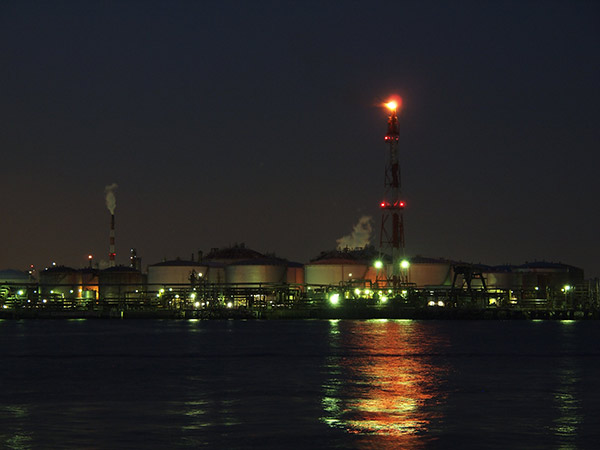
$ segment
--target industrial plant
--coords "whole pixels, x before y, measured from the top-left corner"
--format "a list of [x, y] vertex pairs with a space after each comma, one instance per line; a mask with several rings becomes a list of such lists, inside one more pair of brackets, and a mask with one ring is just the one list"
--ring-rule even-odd
[[55, 265], [39, 271], [0, 270], [0, 317], [133, 317], [244, 318], [546, 318], [550, 319], [599, 318], [600, 304], [600, 280], [586, 280], [582, 269], [567, 264], [538, 261], [514, 265], [493, 266], [418, 255], [407, 255], [405, 250], [404, 213], [406, 202], [402, 194], [398, 110], [401, 105], [399, 98], [387, 103], [386, 159], [382, 199], [379, 203], [381, 214], [378, 246], [370, 245], [371, 218], [366, 216], [359, 220], [352, 235], [339, 239], [336, 248], [323, 251], [306, 263], [294, 262], [272, 254], [264, 254], [241, 243], [224, 248], [213, 248], [205, 253], [194, 248], [190, 258], [158, 261], [144, 267], [136, 250], [131, 248], [127, 265], [116, 265], [115, 236], [116, 183], [105, 187], [106, 206], [110, 214], [107, 267], [101, 267], [90, 254], [88, 268], [74, 268]]

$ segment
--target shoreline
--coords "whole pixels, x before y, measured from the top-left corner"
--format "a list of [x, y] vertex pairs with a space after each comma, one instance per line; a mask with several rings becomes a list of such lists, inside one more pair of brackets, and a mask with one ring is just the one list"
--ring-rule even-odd
[[374, 319], [389, 320], [548, 320], [600, 320], [600, 309], [526, 309], [492, 308], [479, 309], [475, 308], [434, 308], [398, 307], [394, 308], [341, 308], [319, 309], [315, 308], [271, 309], [230, 309], [226, 308], [197, 310], [193, 309], [151, 310], [120, 309], [100, 310], [36, 309], [0, 310], [0, 320], [48, 319], [53, 320], [86, 319], [125, 319], [130, 320], [143, 319], [166, 320], [315, 320], [370, 320]]

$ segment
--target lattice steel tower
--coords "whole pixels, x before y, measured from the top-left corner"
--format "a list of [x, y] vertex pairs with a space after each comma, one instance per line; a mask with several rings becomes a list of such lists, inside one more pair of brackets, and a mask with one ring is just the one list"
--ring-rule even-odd
[[399, 101], [391, 101], [385, 104], [389, 111], [387, 132], [385, 138], [389, 151], [389, 158], [386, 162], [384, 184], [384, 195], [380, 205], [382, 213], [380, 236], [380, 256], [382, 260], [387, 254], [391, 259], [391, 267], [386, 267], [384, 277], [388, 285], [395, 287], [407, 283], [407, 271], [401, 267], [405, 249], [403, 214], [405, 203], [401, 196], [401, 173], [398, 155], [399, 128], [397, 112], [399, 105]]

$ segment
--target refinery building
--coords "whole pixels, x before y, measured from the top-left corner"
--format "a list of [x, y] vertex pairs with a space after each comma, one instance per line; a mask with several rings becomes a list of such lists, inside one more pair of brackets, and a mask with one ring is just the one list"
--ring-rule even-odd
[[405, 248], [404, 211], [407, 203], [403, 195], [400, 164], [398, 112], [401, 106], [400, 98], [386, 102], [387, 128], [384, 137], [386, 157], [382, 197], [379, 202], [381, 215], [378, 245], [370, 245], [370, 218], [362, 217], [354, 230], [363, 240], [341, 238], [336, 249], [321, 252], [305, 264], [255, 250], [241, 244], [195, 252], [187, 259], [155, 261], [144, 268], [135, 249], [131, 249], [128, 265], [116, 265], [115, 239], [116, 183], [105, 188], [106, 204], [110, 216], [108, 267], [100, 269], [90, 254], [88, 268], [73, 268], [54, 265], [37, 273], [6, 269], [0, 272], [0, 310], [20, 311], [25, 310], [150, 311], [212, 311], [221, 309], [255, 311], [275, 309], [298, 310], [333, 308], [367, 308], [383, 316], [393, 308], [478, 309], [501, 308], [531, 310], [598, 310], [600, 304], [598, 279], [585, 281], [583, 270], [567, 264], [537, 261], [514, 265], [492, 266], [418, 255], [407, 255]]
[[598, 307], [598, 280], [585, 280], [582, 269], [562, 263], [530, 262], [518, 265], [489, 266], [421, 256], [406, 258], [402, 269], [405, 280], [396, 292], [389, 284], [385, 267], [391, 258], [387, 256], [383, 267], [378, 266], [381, 256], [376, 247], [324, 251], [305, 264], [262, 253], [240, 243], [230, 247], [195, 253], [188, 259], [179, 258], [152, 263], [142, 270], [136, 252], [132, 250], [130, 264], [101, 269], [89, 267], [77, 269], [63, 266], [53, 266], [40, 271], [36, 279], [26, 272], [11, 270], [0, 271], [0, 301], [2, 308], [133, 309], [200, 310], [214, 308], [301, 308], [310, 305], [327, 305], [332, 296], [344, 302], [367, 302], [372, 305], [400, 300], [415, 307], [478, 307], [561, 308], [575, 305], [590, 307]]

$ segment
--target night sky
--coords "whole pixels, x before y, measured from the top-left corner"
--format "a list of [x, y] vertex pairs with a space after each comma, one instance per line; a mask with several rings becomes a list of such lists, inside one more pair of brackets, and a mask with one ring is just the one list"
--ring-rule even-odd
[[400, 139], [407, 253], [491, 264], [519, 264], [540, 259], [583, 267], [586, 277], [600, 276], [599, 222], [600, 116], [600, 7], [598, 2], [557, 2], [245, 1], [184, 2], [164, 1], [5, 1], [0, 2], [0, 137], [2, 176], [0, 269], [61, 264], [82, 268], [91, 252], [99, 259], [108, 259], [109, 214], [104, 199], [105, 186], [116, 182], [117, 263], [127, 263], [129, 247], [136, 247], [144, 265], [240, 242], [252, 248], [304, 263], [330, 248], [365, 214], [374, 218], [373, 243], [378, 242], [385, 157], [386, 111], [379, 105], [391, 95], [401, 95]]

